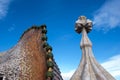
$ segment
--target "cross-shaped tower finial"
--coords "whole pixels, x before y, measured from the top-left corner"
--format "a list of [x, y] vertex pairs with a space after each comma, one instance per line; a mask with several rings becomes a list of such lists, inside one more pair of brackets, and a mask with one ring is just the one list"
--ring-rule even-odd
[[86, 29], [87, 33], [91, 31], [92, 29], [92, 21], [88, 19], [84, 16], [80, 16], [76, 22], [75, 25], [75, 30], [77, 33], [81, 33], [81, 32], [83, 29], [84, 27]]

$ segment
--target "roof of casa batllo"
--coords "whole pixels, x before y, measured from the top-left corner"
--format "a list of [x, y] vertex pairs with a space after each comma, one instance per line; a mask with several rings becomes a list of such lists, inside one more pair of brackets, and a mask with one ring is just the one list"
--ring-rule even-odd
[[[61, 76], [61, 73], [53, 57], [52, 48], [47, 42], [47, 38], [46, 36], [47, 30], [46, 25], [42, 25], [40, 26], [33, 26], [25, 31], [16, 45], [9, 50], [4, 52], [0, 52], [0, 77], [4, 78], [2, 79], [5, 80], [63, 80]], [[48, 45], [45, 45], [46, 44]], [[43, 46], [44, 45], [46, 46]]]

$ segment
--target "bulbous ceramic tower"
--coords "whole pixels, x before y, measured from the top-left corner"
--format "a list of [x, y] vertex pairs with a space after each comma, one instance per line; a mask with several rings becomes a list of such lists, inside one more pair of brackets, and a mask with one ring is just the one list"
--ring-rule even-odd
[[100, 65], [96, 60], [93, 54], [92, 49], [92, 44], [87, 35], [87, 33], [91, 31], [92, 29], [92, 21], [88, 19], [87, 20], [85, 16], [81, 16], [81, 18], [80, 16], [76, 22], [75, 27], [75, 31], [78, 33], [82, 33], [82, 37], [81, 41], [80, 46], [82, 50], [82, 56], [81, 61], [77, 69], [73, 75], [70, 80], [115, 80], [115, 78], [114, 78]]

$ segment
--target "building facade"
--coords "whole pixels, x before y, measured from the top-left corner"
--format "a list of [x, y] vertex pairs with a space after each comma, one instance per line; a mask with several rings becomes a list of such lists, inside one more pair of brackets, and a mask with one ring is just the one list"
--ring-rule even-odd
[[46, 26], [44, 25], [39, 26], [41, 27], [33, 26], [24, 32], [17, 44], [9, 50], [4, 52], [1, 52], [0, 55], [0, 80], [63, 80], [61, 76], [60, 70], [59, 69], [54, 59], [52, 51], [52, 47], [47, 43], [47, 39], [46, 32], [47, 34]]

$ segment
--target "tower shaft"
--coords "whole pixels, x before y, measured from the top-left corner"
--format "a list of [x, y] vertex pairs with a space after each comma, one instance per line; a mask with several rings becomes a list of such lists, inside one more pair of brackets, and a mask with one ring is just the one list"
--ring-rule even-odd
[[87, 32], [85, 26], [83, 26], [81, 32], [82, 30], [82, 37], [81, 41], [80, 46], [82, 50], [82, 57], [79, 65], [77, 69], [73, 75], [70, 80], [115, 80], [101, 65], [97, 62], [93, 54], [92, 49], [92, 44], [87, 35]]

